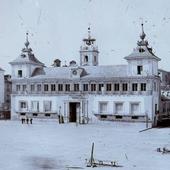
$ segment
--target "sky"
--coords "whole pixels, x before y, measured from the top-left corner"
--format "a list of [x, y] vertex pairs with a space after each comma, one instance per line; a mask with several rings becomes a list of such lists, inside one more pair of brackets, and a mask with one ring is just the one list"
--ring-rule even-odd
[[24, 46], [27, 31], [29, 34], [30, 45], [36, 57], [47, 66], [51, 66], [56, 57], [62, 61], [61, 65], [67, 64], [72, 60], [79, 62], [79, 50], [82, 43], [82, 39], [87, 36], [87, 30], [90, 24], [92, 36], [96, 38], [96, 43], [99, 49], [99, 65], [113, 65], [128, 64], [124, 58], [124, 57], [130, 54], [135, 47], [141, 32], [141, 23], [143, 20], [144, 26], [144, 30], [146, 34], [146, 38], [155, 53], [161, 60], [159, 63], [159, 68], [170, 71], [170, 0], [120, 0], [37, 0], [0, 0], [0, 67], [4, 69], [6, 74], [11, 74], [11, 68], [8, 63], [16, 58], [21, 54], [21, 50]]

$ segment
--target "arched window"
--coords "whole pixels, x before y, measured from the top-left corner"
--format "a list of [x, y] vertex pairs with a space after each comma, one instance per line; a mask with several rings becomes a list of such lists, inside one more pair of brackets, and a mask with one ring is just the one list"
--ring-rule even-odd
[[85, 62], [88, 62], [88, 56], [85, 56], [84, 59]]

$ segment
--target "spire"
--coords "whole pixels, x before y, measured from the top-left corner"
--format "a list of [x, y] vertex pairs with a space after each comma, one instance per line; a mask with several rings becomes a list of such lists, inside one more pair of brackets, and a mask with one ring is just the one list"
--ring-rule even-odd
[[28, 40], [28, 31], [26, 34], [26, 40], [25, 45], [27, 49], [29, 45], [30, 44]]
[[92, 38], [91, 37], [91, 29], [89, 25], [88, 30], [88, 38], [84, 38], [83, 40], [86, 44], [87, 45], [89, 46], [95, 43], [93, 42], [96, 41], [96, 39]]
[[140, 38], [141, 40], [137, 42], [137, 45], [140, 46], [148, 46], [148, 42], [149, 41], [145, 40], [146, 35], [144, 31], [144, 26], [143, 21], [141, 25], [142, 33], [140, 34]]
[[90, 40], [91, 34], [90, 25], [88, 28], [88, 37]]
[[144, 32], [144, 29], [143, 24], [144, 26], [143, 21], [141, 25], [142, 28], [142, 32], [140, 36], [141, 39], [144, 40], [146, 35]]

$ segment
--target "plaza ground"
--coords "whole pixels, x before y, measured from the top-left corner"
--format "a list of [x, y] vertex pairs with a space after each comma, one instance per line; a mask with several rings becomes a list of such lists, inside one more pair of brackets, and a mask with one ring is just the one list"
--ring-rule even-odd
[[104, 167], [90, 168], [86, 167], [85, 159], [89, 159], [90, 155], [92, 142], [95, 142], [94, 157], [98, 160], [106, 160], [115, 161], [124, 167], [115, 169], [128, 170], [168, 170], [170, 166], [170, 154], [161, 154], [155, 150], [159, 147], [170, 147], [170, 128], [160, 128], [152, 129], [139, 133], [140, 130], [145, 129], [146, 125], [142, 123], [132, 123], [106, 122], [94, 121], [86, 125], [77, 125], [74, 123], [64, 124], [60, 124], [56, 121], [34, 120], [32, 125], [23, 124], [19, 121], [0, 121], [0, 129], [1, 133], [0, 142], [0, 170], [56, 170], [81, 169], [109, 170], [115, 168]]

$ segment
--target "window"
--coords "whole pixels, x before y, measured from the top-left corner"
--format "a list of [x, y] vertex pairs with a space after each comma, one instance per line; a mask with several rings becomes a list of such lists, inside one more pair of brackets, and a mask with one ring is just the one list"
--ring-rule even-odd
[[131, 114], [139, 114], [139, 103], [131, 103]]
[[79, 91], [79, 84], [74, 84], [74, 91]]
[[58, 91], [63, 91], [63, 84], [58, 84]]
[[55, 84], [51, 84], [51, 91], [55, 91], [56, 89], [56, 85]]
[[140, 75], [141, 75], [143, 68], [143, 66], [137, 66], [137, 74]]
[[102, 87], [104, 87], [104, 85], [103, 84], [99, 84], [98, 87], [99, 89], [97, 90], [102, 91]]
[[107, 113], [107, 102], [100, 102], [99, 105], [99, 113]]
[[31, 101], [31, 111], [35, 112], [39, 112], [39, 101]]
[[83, 91], [88, 91], [88, 84], [83, 84]]
[[16, 91], [20, 91], [20, 85], [16, 85]]
[[37, 91], [41, 91], [41, 84], [38, 84], [37, 87]]
[[26, 85], [24, 85], [22, 87], [24, 92], [25, 90], [26, 92]]
[[115, 113], [118, 114], [122, 114], [123, 112], [123, 103], [115, 103]]
[[119, 91], [119, 84], [117, 83], [115, 84], [114, 85], [114, 89], [115, 91]]
[[122, 89], [123, 91], [127, 91], [128, 89], [128, 84], [127, 83], [123, 83], [122, 85]]
[[137, 83], [133, 83], [132, 86], [132, 91], [137, 91], [138, 90], [137, 87], [138, 89], [137, 85], [139, 85]]
[[27, 107], [27, 102], [25, 101], [20, 101], [20, 108], [22, 109], [26, 109]]
[[35, 91], [35, 85], [33, 83], [31, 86], [31, 91]]
[[51, 101], [45, 101], [43, 102], [44, 106], [44, 111], [46, 112], [50, 112], [51, 111], [52, 103]]
[[96, 91], [96, 84], [91, 84], [91, 91]]
[[44, 84], [44, 91], [48, 91], [48, 84]]
[[84, 58], [84, 62], [88, 62], [88, 56], [85, 56]]
[[22, 70], [18, 70], [18, 77], [22, 77]]
[[146, 91], [146, 83], [141, 83], [141, 91]]
[[39, 115], [37, 113], [33, 113], [33, 116], [36, 117]]
[[65, 87], [65, 91], [70, 91], [70, 84], [66, 84]]
[[112, 89], [112, 84], [106, 84], [106, 91], [111, 91]]
[[50, 117], [52, 115], [50, 114], [45, 114], [46, 117]]

